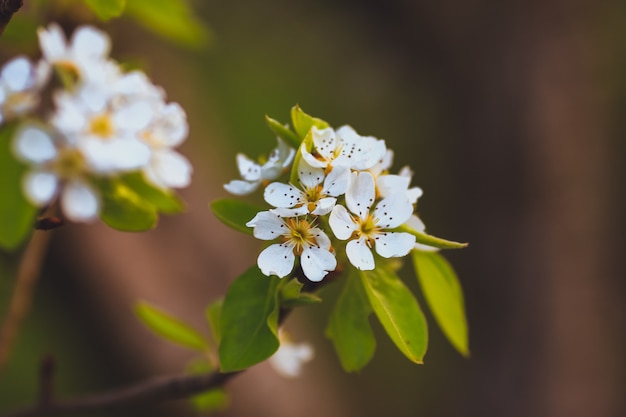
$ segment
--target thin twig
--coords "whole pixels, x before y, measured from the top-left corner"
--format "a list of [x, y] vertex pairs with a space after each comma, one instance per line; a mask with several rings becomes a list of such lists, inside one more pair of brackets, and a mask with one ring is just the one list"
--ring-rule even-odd
[[25, 249], [18, 269], [16, 282], [7, 312], [0, 328], [0, 373], [8, 360], [20, 326], [22, 321], [30, 309], [35, 286], [40, 273], [41, 266], [50, 237], [50, 233], [36, 231]]
[[1, 35], [11, 19], [14, 13], [18, 11], [23, 5], [23, 0], [0, 0], [0, 35]]
[[166, 377], [145, 381], [126, 387], [71, 400], [40, 403], [34, 407], [9, 414], [3, 417], [32, 417], [72, 412], [84, 412], [98, 410], [104, 410], [128, 405], [179, 399], [188, 397], [198, 393], [222, 386], [232, 378], [243, 371], [227, 373], [220, 373], [216, 372], [202, 375], [190, 375]]

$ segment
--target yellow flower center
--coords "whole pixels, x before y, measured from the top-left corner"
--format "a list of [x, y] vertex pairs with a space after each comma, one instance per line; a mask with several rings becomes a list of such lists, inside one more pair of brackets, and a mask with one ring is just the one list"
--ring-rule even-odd
[[376, 235], [380, 234], [382, 229], [376, 224], [380, 221], [369, 213], [366, 218], [357, 220], [359, 223], [358, 228], [353, 234], [352, 238], [357, 239], [365, 237], [368, 247], [372, 248], [375, 241]]
[[104, 113], [93, 118], [90, 123], [89, 129], [91, 133], [103, 139], [107, 139], [114, 135], [114, 128], [111, 119], [108, 114]]
[[312, 225], [306, 219], [290, 218], [286, 218], [285, 222], [289, 230], [283, 237], [286, 242], [290, 242], [294, 247], [294, 252], [297, 256], [301, 255], [306, 246], [315, 246], [317, 245], [315, 237], [311, 232]]
[[71, 178], [81, 174], [85, 171], [86, 162], [83, 156], [77, 149], [70, 148], [61, 150], [59, 156], [54, 162], [53, 170], [62, 178]]

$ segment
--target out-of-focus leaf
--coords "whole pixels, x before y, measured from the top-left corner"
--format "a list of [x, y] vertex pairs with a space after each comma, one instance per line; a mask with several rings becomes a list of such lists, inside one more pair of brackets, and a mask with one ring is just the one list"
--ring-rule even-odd
[[230, 372], [244, 369], [256, 364], [270, 357], [279, 347], [277, 333], [279, 304], [278, 295], [278, 287], [281, 280], [274, 276], [270, 277], [264, 276], [255, 265], [236, 279], [231, 285], [225, 297], [221, 315], [222, 338], [219, 348], [220, 367], [222, 372]]
[[156, 226], [158, 218], [157, 210], [154, 206], [145, 200], [128, 186], [119, 181], [115, 181], [110, 183], [99, 182], [104, 187], [99, 187], [102, 193], [103, 205], [100, 217], [106, 224], [115, 229], [123, 231], [136, 232], [145, 231], [151, 229]]
[[219, 346], [221, 339], [221, 324], [220, 320], [222, 307], [223, 307], [223, 299], [221, 298], [208, 305], [205, 311], [205, 316], [209, 325], [212, 337], [214, 342]]
[[447, 240], [430, 235], [417, 231], [406, 225], [402, 225], [394, 230], [400, 232], [404, 232], [409, 233], [415, 236], [417, 242], [423, 244], [434, 247], [442, 249], [458, 249], [467, 247], [469, 243], [463, 243], [452, 241]]
[[126, 0], [85, 0], [86, 5], [90, 7], [101, 20], [107, 21], [113, 18], [118, 17], [123, 13], [126, 5]]
[[122, 182], [130, 188], [145, 201], [151, 204], [160, 212], [167, 214], [176, 214], [184, 211], [185, 206], [181, 199], [175, 194], [172, 191], [161, 189], [147, 182], [143, 175], [139, 172], [128, 174], [123, 176], [120, 180]]
[[352, 269], [350, 273], [345, 279], [346, 283], [340, 296], [333, 310], [325, 333], [332, 341], [341, 363], [345, 371], [352, 372], [361, 370], [372, 359], [376, 346], [376, 341], [369, 322], [369, 316], [373, 312], [357, 271]]
[[25, 169], [14, 157], [11, 151], [11, 138], [14, 131], [12, 125], [6, 125], [0, 129], [0, 247], [6, 250], [12, 250], [18, 247], [30, 234], [34, 229], [35, 218], [37, 210], [25, 198], [22, 191], [22, 179]]
[[[218, 411], [225, 409], [228, 405], [228, 396], [223, 388], [215, 388], [190, 397], [190, 401], [197, 410], [205, 412]], [[215, 370], [209, 361], [205, 359], [200, 359], [192, 362], [187, 366], [187, 372], [192, 375], [198, 375], [207, 374]]]
[[418, 279], [427, 302], [434, 317], [451, 344], [464, 356], [469, 356], [468, 335], [468, 328], [466, 319], [462, 289], [458, 279], [452, 267], [439, 253], [414, 251], [413, 260]]
[[229, 199], [219, 199], [214, 201], [210, 205], [210, 207], [216, 217], [226, 225], [236, 230], [249, 234], [253, 234], [253, 229], [246, 226], [246, 223], [253, 219], [256, 214], [263, 210], [254, 205], [239, 200]]
[[297, 149], [301, 143], [301, 139], [292, 131], [283, 125], [281, 123], [266, 115], [266, 121], [269, 127], [275, 134], [293, 147]]
[[127, 0], [126, 9], [126, 14], [132, 17], [141, 25], [159, 35], [169, 40], [188, 47], [201, 47], [206, 45], [211, 41], [212, 37], [211, 31], [207, 25], [196, 17], [187, 0]]
[[328, 123], [321, 119], [313, 117], [304, 112], [297, 104], [291, 111], [292, 123], [296, 132], [300, 138], [300, 139], [304, 139], [314, 125], [316, 127], [319, 129], [323, 129], [329, 127]]
[[155, 307], [146, 302], [139, 302], [135, 307], [134, 311], [138, 318], [149, 328], [157, 334], [170, 341], [185, 347], [204, 352], [209, 348], [208, 343], [202, 335], [186, 323]]
[[398, 348], [408, 359], [415, 363], [422, 364], [427, 349], [428, 339], [427, 323], [415, 297], [395, 273], [382, 267], [377, 267], [377, 269], [369, 271], [360, 271], [361, 279], [371, 306], [387, 333]]

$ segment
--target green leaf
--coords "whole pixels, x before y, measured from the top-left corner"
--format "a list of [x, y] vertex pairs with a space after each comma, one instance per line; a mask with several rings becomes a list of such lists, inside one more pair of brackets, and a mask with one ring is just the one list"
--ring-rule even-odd
[[296, 279], [293, 279], [288, 281], [285, 285], [281, 285], [280, 292], [280, 305], [284, 308], [291, 308], [319, 303], [322, 301], [320, 297], [314, 294], [305, 292], [303, 294], [301, 291], [303, 284]]
[[254, 205], [239, 200], [229, 199], [219, 199], [214, 201], [210, 205], [210, 207], [215, 216], [226, 225], [234, 229], [251, 235], [253, 233], [253, 229], [245, 225], [258, 213], [263, 210]]
[[327, 337], [331, 339], [338, 355], [342, 366], [346, 372], [353, 372], [361, 370], [372, 359], [376, 346], [376, 341], [369, 322], [369, 318], [372, 310], [357, 271], [351, 269], [341, 294], [333, 310], [325, 333]]
[[[296, 148], [296, 152], [294, 158], [290, 175], [290, 184], [299, 184], [300, 182], [298, 169], [299, 169], [301, 158], [302, 160], [302, 146]], [[313, 142], [312, 133], [313, 132], [309, 131], [304, 138], [301, 145], [310, 152], [313, 147]]]
[[90, 7], [101, 20], [107, 21], [113, 18], [118, 17], [123, 13], [126, 5], [126, 0], [85, 0], [86, 5]]
[[270, 357], [280, 347], [277, 335], [279, 305], [278, 290], [280, 279], [274, 276], [268, 278], [255, 266], [249, 269], [232, 283], [225, 297], [221, 315], [222, 339], [219, 348], [220, 367], [222, 372], [230, 372], [244, 369], [256, 364]]
[[464, 305], [462, 289], [458, 279], [452, 267], [439, 253], [429, 252], [413, 251], [413, 262], [423, 293], [436, 321], [451, 344], [465, 357], [469, 357], [468, 329]]
[[405, 224], [393, 230], [399, 232], [404, 232], [409, 233], [415, 236], [417, 243], [423, 244], [437, 248], [444, 249], [458, 249], [467, 247], [469, 243], [463, 243], [452, 241], [447, 240], [423, 233], [415, 230]]
[[219, 346], [221, 339], [221, 324], [220, 322], [221, 312], [223, 305], [223, 299], [221, 298], [211, 303], [206, 309], [205, 312], [205, 316], [207, 320], [214, 342]]
[[371, 306], [389, 336], [402, 353], [410, 360], [415, 363], [422, 364], [427, 348], [428, 338], [427, 323], [415, 297], [394, 272], [379, 267], [371, 271], [360, 271], [361, 279]]
[[[190, 397], [190, 401], [197, 410], [206, 412], [224, 410], [228, 405], [228, 396], [223, 388], [215, 388]], [[187, 367], [187, 372], [192, 375], [198, 375], [207, 374], [214, 371], [212, 364], [207, 359], [199, 359], [191, 362]]]
[[103, 221], [111, 227], [122, 231], [137, 232], [149, 230], [156, 226], [158, 218], [157, 211], [155, 207], [144, 199], [128, 186], [119, 181], [104, 182], [100, 180], [100, 189], [102, 193], [103, 205], [100, 216]]
[[122, 182], [131, 189], [145, 201], [151, 204], [160, 212], [167, 214], [176, 214], [184, 211], [185, 206], [181, 199], [175, 194], [173, 192], [159, 188], [149, 183], [139, 171], [135, 173], [127, 174], [120, 178], [121, 183]]
[[21, 186], [23, 174], [26, 170], [14, 157], [11, 150], [11, 141], [14, 130], [12, 125], [5, 125], [0, 130], [0, 247], [6, 250], [14, 250], [33, 232], [37, 209], [28, 203], [23, 194]]
[[201, 47], [210, 43], [212, 37], [212, 33], [207, 25], [196, 17], [187, 0], [127, 0], [126, 10], [126, 14], [132, 17], [141, 25], [159, 35], [169, 40], [188, 47]]
[[323, 129], [329, 127], [328, 123], [321, 119], [313, 117], [304, 112], [298, 105], [297, 105], [292, 108], [291, 113], [292, 121], [294, 128], [300, 139], [304, 139], [314, 125], [316, 127], [319, 129]]
[[301, 140], [294, 132], [290, 130], [279, 122], [266, 115], [266, 121], [269, 127], [276, 135], [282, 139], [287, 143], [296, 149], [300, 146]]
[[151, 330], [162, 337], [172, 342], [188, 348], [204, 352], [209, 348], [208, 343], [204, 337], [189, 325], [172, 316], [167, 313], [152, 306], [146, 302], [139, 302], [135, 307], [134, 311], [138, 318]]

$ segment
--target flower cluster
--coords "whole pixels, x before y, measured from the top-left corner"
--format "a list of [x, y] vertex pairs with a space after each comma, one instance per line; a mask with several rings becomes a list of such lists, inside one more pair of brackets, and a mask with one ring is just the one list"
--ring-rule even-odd
[[[424, 225], [414, 213], [415, 206], [422, 193], [420, 188], [410, 186], [412, 172], [407, 166], [397, 174], [389, 174], [393, 159], [393, 152], [387, 148], [384, 141], [370, 136], [361, 136], [348, 126], [336, 129], [314, 125], [296, 150], [287, 151], [282, 142], [265, 165], [256, 164], [240, 154], [237, 160], [243, 180], [235, 180], [224, 186], [228, 191], [239, 195], [251, 192], [261, 184], [265, 185], [264, 198], [273, 208], [259, 213], [245, 225], [252, 228], [255, 238], [268, 241], [276, 241], [261, 252], [257, 261], [260, 270], [267, 276], [276, 275], [281, 278], [290, 274], [298, 257], [302, 270], [308, 279], [315, 282], [321, 281], [330, 271], [334, 271], [345, 258], [355, 267], [362, 270], [375, 269], [375, 253], [384, 258], [403, 257], [417, 246], [415, 235], [407, 231], [423, 232]], [[269, 181], [279, 178], [280, 171], [288, 167], [295, 160], [290, 183]], [[275, 168], [269, 175], [263, 173], [267, 164]]]
[[74, 221], [90, 221], [98, 216], [102, 207], [102, 195], [97, 185], [99, 180], [112, 178], [129, 173], [140, 172], [149, 184], [162, 190], [184, 187], [189, 184], [192, 169], [187, 159], [174, 149], [186, 139], [188, 128], [185, 112], [177, 103], [166, 102], [164, 91], [151, 83], [147, 76], [141, 71], [124, 72], [118, 63], [109, 57], [111, 42], [106, 34], [92, 27], [84, 26], [77, 29], [69, 41], [57, 24], [51, 24], [47, 29], [41, 28], [38, 33], [42, 57], [36, 65], [24, 57], [18, 57], [5, 64], [0, 73], [0, 124], [18, 120], [13, 145], [15, 156], [30, 167], [23, 181], [24, 193], [30, 202], [37, 206], [44, 206], [59, 198], [62, 211], [67, 218]]

